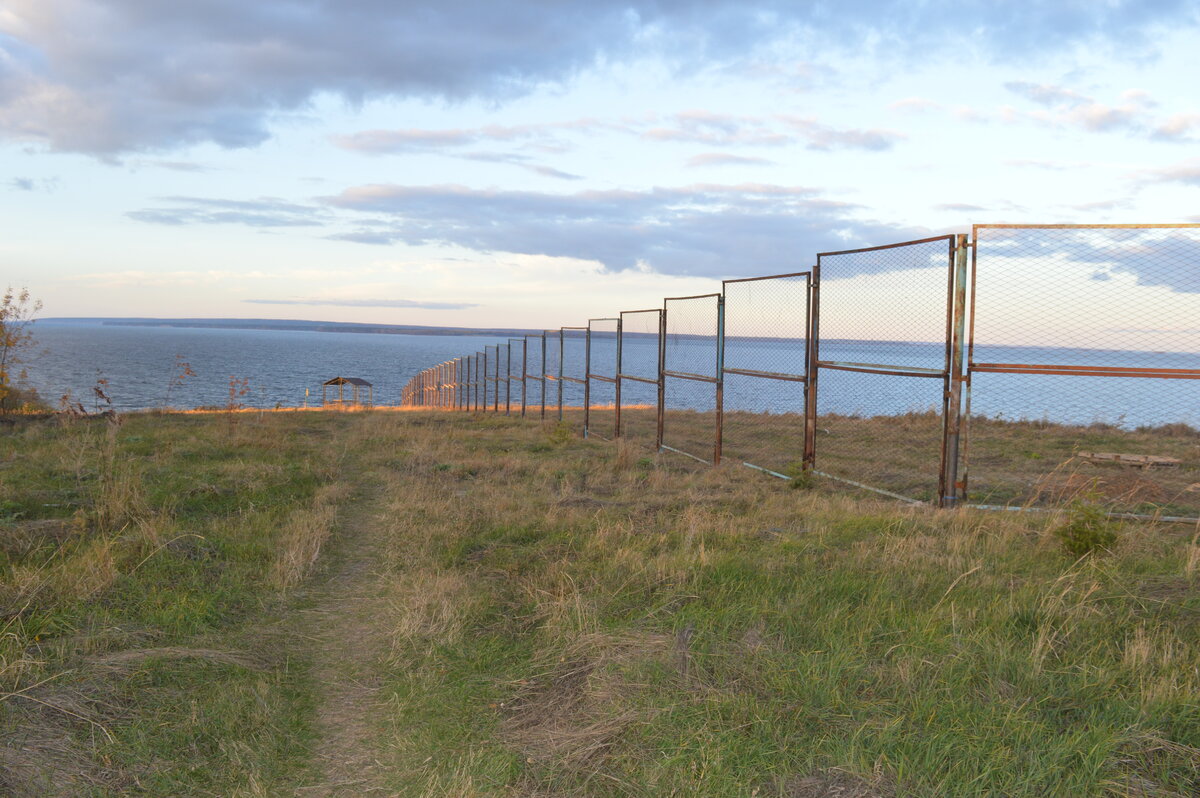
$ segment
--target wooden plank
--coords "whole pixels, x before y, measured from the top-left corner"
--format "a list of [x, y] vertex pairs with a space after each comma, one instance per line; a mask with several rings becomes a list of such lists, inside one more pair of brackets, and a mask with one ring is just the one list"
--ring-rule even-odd
[[1087, 462], [1095, 464], [1113, 464], [1147, 469], [1152, 468], [1178, 468], [1182, 461], [1176, 458], [1154, 455], [1119, 453], [1095, 452], [1077, 452], [1076, 457]]

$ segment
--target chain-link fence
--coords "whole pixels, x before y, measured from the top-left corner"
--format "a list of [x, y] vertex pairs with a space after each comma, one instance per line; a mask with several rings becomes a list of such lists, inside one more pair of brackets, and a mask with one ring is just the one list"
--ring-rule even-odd
[[723, 299], [720, 293], [664, 299], [663, 412], [662, 448], [686, 455], [701, 462], [716, 463], [720, 462], [721, 390], [721, 338]]
[[619, 340], [618, 365], [618, 427], [620, 436], [656, 448], [662, 443], [659, 434], [662, 405], [662, 345], [662, 309], [635, 310], [620, 313], [621, 334]]
[[813, 365], [816, 388], [814, 455], [817, 470], [825, 475], [914, 501], [937, 501], [941, 495], [944, 406], [950, 383], [950, 342], [955, 237], [944, 236], [887, 246], [819, 254], [816, 270], [817, 294], [814, 317]]
[[526, 354], [525, 349], [525, 338], [510, 338], [507, 345], [507, 357], [504, 378], [507, 385], [506, 390], [506, 414], [525, 416], [525, 390], [523, 374]]
[[618, 346], [618, 335], [620, 323], [619, 318], [601, 318], [588, 320], [587, 340], [584, 431], [585, 436], [611, 440], [617, 436]]
[[1183, 225], [977, 225], [969, 236], [949, 235], [883, 246], [819, 254], [812, 272], [725, 281], [720, 293], [664, 300], [663, 309], [629, 311], [582, 326], [535, 332], [428, 369], [404, 386], [404, 405], [498, 411], [565, 419], [589, 437], [620, 437], [713, 464], [726, 459], [788, 478], [809, 472], [908, 501], [1038, 510], [1081, 501], [1117, 514], [1193, 519], [1200, 514], [1200, 275], [1200, 224]]
[[806, 413], [810, 272], [723, 281], [724, 324], [722, 457], [781, 476], [796, 476], [804, 470], [806, 462]]
[[546, 407], [545, 398], [546, 381], [545, 373], [546, 340], [544, 334], [530, 334], [525, 336], [525, 360], [522, 375], [523, 389], [526, 400], [526, 415], [535, 415], [539, 418], [545, 418]]
[[582, 327], [561, 327], [560, 374], [560, 388], [561, 392], [560, 418], [575, 427], [582, 433], [584, 425], [584, 410], [587, 400], [586, 392], [587, 380], [587, 326]]
[[546, 386], [544, 392], [547, 405], [553, 407], [553, 417], [561, 421], [563, 417], [563, 391], [562, 368], [563, 338], [561, 329], [544, 331], [543, 338], [545, 345], [545, 354], [543, 376]]
[[979, 225], [974, 228], [973, 303], [968, 351], [969, 417], [967, 500], [974, 504], [1013, 506], [1059, 505], [1076, 500], [1102, 503], [1119, 512], [1189, 516], [1200, 515], [1200, 390], [1200, 230], [1195, 226], [1035, 226]]

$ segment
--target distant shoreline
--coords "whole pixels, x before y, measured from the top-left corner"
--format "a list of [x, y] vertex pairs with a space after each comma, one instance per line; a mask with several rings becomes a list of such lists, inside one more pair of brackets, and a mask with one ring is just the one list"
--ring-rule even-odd
[[37, 320], [43, 322], [74, 324], [99, 324], [108, 326], [155, 327], [295, 331], [341, 333], [424, 335], [453, 336], [521, 336], [543, 333], [539, 329], [442, 327], [421, 325], [398, 325], [305, 320], [261, 319], [106, 317], [49, 317]]

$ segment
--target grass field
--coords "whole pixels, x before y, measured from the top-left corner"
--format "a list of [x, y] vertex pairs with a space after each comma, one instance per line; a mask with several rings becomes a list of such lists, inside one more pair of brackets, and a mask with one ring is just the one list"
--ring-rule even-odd
[[[786, 483], [733, 464], [714, 469], [626, 442], [583, 441], [556, 423], [452, 413], [309, 413], [130, 415], [123, 423], [42, 421], [0, 426], [0, 791], [20, 795], [782, 796], [1190, 796], [1200, 792], [1200, 540], [1191, 526], [1143, 523], [1106, 524], [1106, 548], [1082, 557], [1067, 552], [1056, 530], [1091, 522], [1084, 508], [1031, 516], [909, 507], [804, 482]], [[1031, 441], [1046, 444], [1045, 430], [1030, 426]], [[1192, 444], [1166, 435], [1163, 448]]]

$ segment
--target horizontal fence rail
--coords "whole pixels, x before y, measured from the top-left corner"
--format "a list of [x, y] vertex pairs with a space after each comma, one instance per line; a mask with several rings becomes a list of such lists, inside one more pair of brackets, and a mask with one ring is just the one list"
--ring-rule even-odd
[[525, 333], [420, 371], [400, 392], [402, 406], [507, 414], [565, 423], [587, 437], [626, 440], [707, 464], [730, 462], [785, 479], [816, 476], [907, 502], [1039, 512], [1087, 501], [1115, 517], [1200, 522], [1200, 229], [1200, 224], [1090, 225], [978, 225], [964, 233], [816, 255], [811, 270], [722, 281], [720, 293], [664, 299], [661, 308], [625, 311], [580, 325]]

